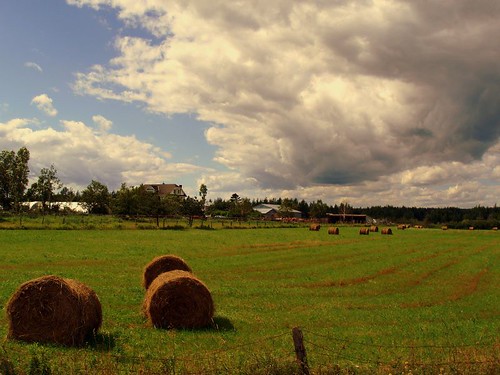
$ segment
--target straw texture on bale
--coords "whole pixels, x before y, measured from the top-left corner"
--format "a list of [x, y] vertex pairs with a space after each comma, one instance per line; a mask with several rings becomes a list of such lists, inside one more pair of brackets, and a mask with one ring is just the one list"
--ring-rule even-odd
[[448, 230], [448, 228], [445, 224], [445, 226], [442, 226], [441, 229], [444, 230]]
[[148, 289], [150, 285], [156, 277], [165, 272], [173, 271], [178, 270], [186, 271], [191, 273], [192, 271], [186, 262], [181, 258], [175, 255], [164, 255], [156, 257], [149, 263], [148, 263], [144, 269], [143, 276], [143, 285], [145, 289]]
[[381, 233], [381, 234], [386, 235], [392, 235], [392, 229], [390, 228], [382, 228]]
[[362, 235], [369, 235], [370, 231], [370, 228], [360, 228], [359, 234]]
[[370, 227], [370, 231], [373, 232], [378, 232], [379, 229], [377, 228], [379, 227], [374, 225]]
[[102, 324], [102, 310], [100, 302], [95, 292], [83, 283], [70, 279], [64, 279], [58, 276], [48, 275], [23, 283], [10, 298], [6, 308], [9, 327], [7, 338], [29, 342], [52, 343], [70, 346], [82, 346], [86, 340], [96, 334]]
[[151, 284], [147, 290], [143, 306], [143, 312], [154, 327], [167, 329], [178, 328], [201, 328], [213, 324], [214, 304], [210, 292], [206, 286], [191, 273], [184, 271], [177, 270], [164, 273], [158, 276]]
[[337, 235], [339, 235], [339, 228], [337, 227], [329, 227], [328, 230], [328, 234]]
[[401, 230], [405, 230], [406, 229], [406, 225], [404, 224], [399, 224], [397, 227], [397, 229]]
[[312, 231], [319, 231], [321, 227], [320, 224], [311, 224], [309, 230]]

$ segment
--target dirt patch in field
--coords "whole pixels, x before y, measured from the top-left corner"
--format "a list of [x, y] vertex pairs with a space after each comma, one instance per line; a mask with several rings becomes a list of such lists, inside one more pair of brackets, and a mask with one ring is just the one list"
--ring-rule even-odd
[[342, 287], [360, 284], [365, 283], [378, 277], [384, 275], [392, 274], [398, 271], [396, 267], [389, 267], [391, 268], [386, 268], [379, 271], [373, 274], [365, 276], [361, 276], [356, 278], [339, 280], [337, 281], [327, 281], [311, 283], [306, 286], [309, 288], [332, 287]]
[[335, 241], [299, 241], [276, 243], [261, 243], [227, 247], [223, 249], [224, 254], [220, 256], [229, 256], [253, 254], [257, 252], [272, 252], [283, 251], [316, 247], [336, 247], [342, 245], [346, 245], [359, 242], [354, 240], [339, 240]]
[[403, 308], [412, 308], [429, 307], [441, 305], [445, 304], [449, 302], [454, 302], [467, 297], [475, 293], [477, 290], [479, 284], [484, 275], [488, 273], [490, 269], [486, 268], [471, 277], [463, 276], [458, 278], [461, 281], [459, 286], [455, 287], [453, 293], [445, 297], [435, 301], [422, 301], [410, 303], [406, 303], [399, 305]]
[[440, 266], [430, 270], [420, 275], [417, 279], [411, 280], [408, 284], [409, 287], [416, 286], [422, 284], [425, 280], [431, 278], [431, 277], [439, 272], [456, 264], [459, 262], [459, 259], [454, 259]]

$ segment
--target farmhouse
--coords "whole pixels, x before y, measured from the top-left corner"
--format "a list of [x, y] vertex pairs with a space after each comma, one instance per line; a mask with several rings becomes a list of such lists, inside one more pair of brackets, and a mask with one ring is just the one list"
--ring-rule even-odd
[[282, 209], [280, 205], [270, 204], [260, 204], [252, 208], [256, 211], [260, 212], [265, 218], [270, 219], [275, 219], [284, 217], [288, 217], [301, 218], [303, 214], [299, 211], [290, 209]]
[[331, 223], [336, 223], [340, 222], [347, 223], [352, 223], [363, 224], [367, 223], [367, 215], [361, 214], [339, 214], [327, 213], [328, 222]]
[[168, 195], [175, 195], [179, 197], [184, 198], [187, 196], [183, 190], [182, 185], [172, 184], [167, 184], [163, 183], [161, 184], [145, 184], [143, 185], [146, 191], [158, 194], [162, 198]]

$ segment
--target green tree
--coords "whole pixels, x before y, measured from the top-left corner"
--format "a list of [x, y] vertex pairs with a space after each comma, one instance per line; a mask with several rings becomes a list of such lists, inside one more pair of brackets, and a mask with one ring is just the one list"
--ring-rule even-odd
[[13, 209], [19, 210], [28, 182], [29, 167], [28, 165], [30, 154], [26, 147], [23, 147], [18, 150], [17, 154], [13, 151], [9, 151], [5, 150], [0, 153], [0, 203], [3, 209], [9, 210], [15, 208]]
[[200, 187], [199, 191], [199, 195], [201, 198], [201, 202], [204, 208], [206, 202], [206, 198], [208, 191], [207, 187], [205, 184], [201, 184]]
[[39, 200], [42, 202], [42, 208], [45, 213], [47, 207], [50, 207], [54, 196], [55, 192], [63, 187], [63, 185], [57, 175], [57, 171], [53, 164], [48, 168], [42, 168], [39, 176], [37, 181], [32, 184], [28, 192], [32, 199]]
[[280, 214], [284, 217], [289, 217], [293, 216], [293, 215], [292, 211], [298, 208], [298, 202], [295, 200], [287, 198], [283, 198], [280, 207]]
[[111, 199], [109, 191], [107, 186], [96, 180], [92, 180], [90, 184], [81, 192], [81, 197], [82, 205], [86, 208], [89, 213], [98, 214], [110, 214], [110, 205]]
[[112, 202], [112, 210], [114, 214], [121, 215], [137, 215], [139, 212], [140, 205], [139, 207], [138, 187], [130, 187], [125, 184], [127, 183], [122, 183], [120, 188], [114, 195]]
[[322, 218], [326, 217], [326, 213], [328, 213], [329, 209], [328, 205], [322, 202], [322, 200], [317, 200], [319, 201], [313, 202], [310, 205], [310, 209], [309, 213], [311, 218]]
[[195, 216], [203, 216], [203, 211], [202, 207], [201, 202], [196, 199], [197, 198], [186, 197], [181, 203], [181, 212], [184, 216], [188, 217], [189, 222], [189, 226], [192, 226], [193, 222]]

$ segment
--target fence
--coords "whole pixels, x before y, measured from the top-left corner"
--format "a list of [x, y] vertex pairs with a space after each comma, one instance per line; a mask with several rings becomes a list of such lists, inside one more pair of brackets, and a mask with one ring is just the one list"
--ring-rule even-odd
[[[191, 355], [184, 357], [173, 354], [163, 358], [153, 358], [143, 355], [112, 354], [112, 348], [108, 348], [109, 352], [103, 351], [102, 355], [113, 363], [125, 366], [131, 372], [144, 372], [144, 368], [153, 367], [165, 374], [210, 374], [237, 373], [231, 368], [222, 360], [223, 366], [217, 365], [217, 358], [228, 357], [237, 352], [256, 353], [258, 348], [273, 346], [289, 348], [280, 353], [280, 363], [261, 362], [254, 363], [253, 366], [288, 366], [289, 372], [279, 371], [284, 373], [308, 375], [312, 373], [343, 373], [341, 369], [363, 369], [376, 372], [382, 369], [385, 374], [397, 368], [400, 373], [416, 373], [419, 369], [426, 373], [452, 372], [456, 374], [469, 373], [500, 373], [499, 351], [500, 344], [496, 336], [487, 337], [481, 342], [471, 344], [447, 345], [427, 344], [401, 345], [396, 343], [366, 342], [326, 335], [312, 330], [294, 327], [291, 332], [287, 330], [275, 335], [265, 337], [261, 339], [236, 345], [205, 351], [196, 352], [196, 356]], [[84, 372], [90, 368], [79, 368]], [[3, 360], [0, 355], [0, 365]], [[330, 370], [321, 371], [321, 368]]]

